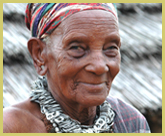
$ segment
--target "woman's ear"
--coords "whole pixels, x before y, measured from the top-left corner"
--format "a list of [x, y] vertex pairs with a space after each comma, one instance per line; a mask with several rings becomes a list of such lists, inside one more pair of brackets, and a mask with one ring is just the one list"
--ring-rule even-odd
[[46, 60], [45, 47], [45, 43], [43, 43], [40, 39], [36, 38], [35, 39], [34, 37], [30, 39], [27, 44], [28, 48], [29, 51], [33, 60], [34, 66], [38, 74], [42, 76], [46, 74], [47, 70], [47, 66], [45, 64]]

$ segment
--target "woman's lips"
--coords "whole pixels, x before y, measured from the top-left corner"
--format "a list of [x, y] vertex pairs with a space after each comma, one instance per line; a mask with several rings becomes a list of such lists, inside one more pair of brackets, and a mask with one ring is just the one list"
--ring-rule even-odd
[[102, 91], [107, 88], [106, 86], [106, 82], [98, 83], [88, 83], [84, 82], [80, 82], [78, 83], [80, 87], [82, 87], [88, 91], [89, 92], [94, 93], [98, 93]]

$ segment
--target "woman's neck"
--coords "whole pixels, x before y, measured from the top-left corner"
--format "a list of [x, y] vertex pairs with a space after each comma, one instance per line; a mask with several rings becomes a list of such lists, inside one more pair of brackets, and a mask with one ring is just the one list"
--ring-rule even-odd
[[[81, 106], [73, 106], [63, 105], [61, 106], [65, 114], [69, 115], [70, 117], [74, 119], [79, 121], [82, 125], [91, 125], [95, 122], [94, 121], [96, 114], [96, 106], [92, 107], [88, 107], [88, 108]], [[71, 107], [73, 108], [70, 108]]]
[[96, 116], [96, 110], [97, 106], [95, 106], [89, 107], [78, 104], [79, 103], [68, 102], [64, 100], [61, 100], [60, 97], [59, 98], [56, 94], [55, 96], [52, 94], [55, 99], [60, 105], [64, 113], [71, 117], [71, 118], [76, 120], [80, 122], [83, 125], [92, 125]]

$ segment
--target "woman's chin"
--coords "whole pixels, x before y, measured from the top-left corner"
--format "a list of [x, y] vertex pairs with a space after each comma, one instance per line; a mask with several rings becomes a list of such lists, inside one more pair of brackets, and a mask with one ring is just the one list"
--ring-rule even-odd
[[78, 89], [74, 91], [76, 92], [75, 98], [77, 99], [75, 99], [77, 103], [78, 103], [85, 106], [85, 105], [91, 107], [89, 106], [94, 106], [101, 105], [106, 99], [109, 93], [109, 88], [105, 85], [107, 84], [104, 83], [96, 85], [86, 84], [81, 84], [76, 88]]
[[107, 95], [105, 96], [106, 95], [100, 96], [94, 95], [96, 96], [87, 96], [83, 98], [80, 99], [80, 97], [77, 101], [78, 103], [85, 106], [85, 107], [89, 107], [101, 105], [106, 99]]

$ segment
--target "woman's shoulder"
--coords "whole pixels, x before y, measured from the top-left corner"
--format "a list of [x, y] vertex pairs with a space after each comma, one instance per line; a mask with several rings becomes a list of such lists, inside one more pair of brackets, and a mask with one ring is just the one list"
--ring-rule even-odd
[[39, 106], [34, 103], [31, 103], [30, 100], [26, 100], [26, 101], [20, 103], [3, 109], [3, 132], [6, 133], [23, 133], [40, 132], [46, 132], [45, 126], [41, 120], [41, 115], [39, 111]]
[[150, 130], [147, 122], [145, 118], [136, 108], [129, 104], [121, 100], [121, 99], [110, 96], [107, 99], [107, 100], [111, 105], [112, 108], [116, 114], [115, 119], [115, 126], [116, 132], [129, 133], [142, 133], [140, 132], [146, 133], [150, 132]]

